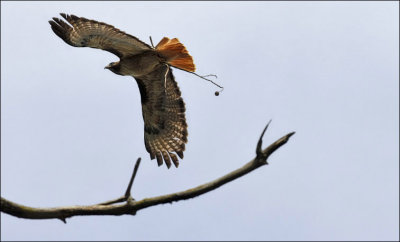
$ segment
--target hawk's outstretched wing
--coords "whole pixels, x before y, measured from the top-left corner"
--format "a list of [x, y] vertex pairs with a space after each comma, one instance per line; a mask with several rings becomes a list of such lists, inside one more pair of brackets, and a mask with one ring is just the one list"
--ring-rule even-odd
[[61, 13], [61, 15], [69, 24], [58, 18], [54, 18], [49, 22], [54, 33], [56, 34], [68, 44], [77, 47], [90, 47], [108, 51], [116, 55], [121, 58], [122, 57], [130, 55], [135, 55], [151, 48], [150, 46], [136, 38], [116, 28], [111, 25], [93, 20], [91, 20], [73, 15], [68, 15]]
[[179, 164], [178, 159], [174, 152], [182, 159], [185, 148], [185, 143], [187, 143], [187, 125], [185, 117], [185, 105], [181, 97], [181, 93], [172, 73], [171, 68], [167, 65], [161, 65], [149, 74], [136, 79], [140, 90], [144, 123], [144, 137], [146, 149], [150, 154], [151, 159], [157, 158], [158, 166], [162, 165], [164, 159], [168, 169], [171, 165], [171, 160], [177, 168]]
[[[151, 159], [157, 158], [158, 165], [163, 165], [163, 159], [169, 169], [172, 161], [177, 168], [179, 164], [177, 154], [182, 160], [187, 140], [187, 125], [185, 117], [185, 105], [181, 97], [181, 93], [174, 79], [170, 65], [191, 72], [195, 70], [193, 60], [184, 46], [178, 39], [163, 38], [155, 49], [135, 37], [125, 33], [108, 24], [71, 15], [60, 14], [69, 23], [57, 18], [49, 21], [53, 31], [68, 44], [77, 47], [90, 47], [105, 50], [115, 54], [120, 58], [120, 62], [113, 64], [110, 70], [119, 75], [132, 75], [127, 73], [133, 73], [132, 69], [144, 68], [137, 64], [157, 52], [160, 58], [159, 63], [155, 63], [154, 69], [134, 77], [138, 84], [141, 96], [144, 125], [144, 137], [146, 149], [150, 154]], [[136, 59], [131, 58], [136, 55], [141, 56]], [[123, 65], [124, 72], [121, 71]]]

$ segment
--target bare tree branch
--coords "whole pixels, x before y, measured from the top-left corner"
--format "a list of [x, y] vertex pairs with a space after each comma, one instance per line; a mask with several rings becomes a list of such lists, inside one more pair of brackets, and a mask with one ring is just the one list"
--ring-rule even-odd
[[[1, 212], [21, 218], [32, 219], [60, 219], [65, 223], [67, 218], [75, 216], [100, 215], [125, 215], [123, 214], [135, 215], [138, 210], [157, 205], [193, 198], [213, 190], [235, 179], [247, 174], [263, 165], [268, 165], [267, 160], [270, 155], [279, 148], [284, 145], [295, 132], [292, 132], [282, 137], [262, 151], [262, 138], [270, 123], [269, 122], [262, 133], [258, 141], [256, 151], [256, 157], [240, 168], [233, 171], [217, 179], [187, 190], [175, 193], [135, 201], [131, 196], [131, 187], [140, 163], [140, 157], [137, 161], [130, 181], [127, 189], [125, 195], [119, 198], [109, 201], [94, 205], [86, 206], [72, 206], [48, 208], [35, 208], [22, 205], [12, 202], [2, 197], [1, 200]], [[123, 202], [122, 204], [115, 204]]]

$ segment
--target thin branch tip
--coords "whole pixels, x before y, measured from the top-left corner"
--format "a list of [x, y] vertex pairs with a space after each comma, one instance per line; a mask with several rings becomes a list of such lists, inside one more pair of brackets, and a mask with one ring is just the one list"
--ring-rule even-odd
[[284, 139], [284, 143], [286, 143], [291, 137], [292, 136], [297, 132], [291, 132], [289, 133], [283, 137], [281, 138]]
[[139, 157], [136, 162], [134, 167], [134, 171], [133, 172], [127, 188], [125, 193], [125, 197], [127, 200], [130, 196], [131, 198], [131, 189], [139, 167], [141, 161], [141, 157]]
[[262, 132], [258, 141], [256, 149], [256, 153], [257, 157], [261, 157], [263, 152], [262, 151], [262, 140], [264, 135], [270, 124], [272, 120], [270, 120], [267, 124], [263, 131]]
[[153, 43], [152, 38], [153, 37], [149, 36], [151, 44], [153, 49], [155, 48]]
[[224, 87], [205, 77], [211, 77], [209, 76], [213, 77], [218, 78], [218, 76], [214, 74], [200, 75], [194, 72], [179, 68], [180, 67], [173, 66], [176, 68], [181, 70], [195, 75], [202, 79], [206, 80], [210, 82], [221, 89], [220, 91], [216, 91], [215, 94], [215, 96], [219, 96], [219, 95], [224, 89]]

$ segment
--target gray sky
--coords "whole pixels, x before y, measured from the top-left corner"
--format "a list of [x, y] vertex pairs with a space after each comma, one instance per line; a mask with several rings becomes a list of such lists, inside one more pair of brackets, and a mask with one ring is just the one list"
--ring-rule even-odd
[[[398, 2], [111, 2], [1, 2], [1, 196], [28, 206], [45, 207], [92, 204], [118, 197], [124, 193], [135, 159], [142, 157], [143, 161], [133, 188], [133, 196], [138, 199], [184, 190], [211, 180], [241, 166], [254, 157], [257, 139], [268, 120], [272, 122], [264, 140], [265, 146], [289, 132], [296, 131], [290, 142], [270, 157], [270, 164], [201, 197], [172, 204], [158, 206], [139, 211], [136, 216], [73, 217], [66, 225], [57, 220], [38, 221], [21, 219], [1, 214], [1, 238], [5, 240], [399, 240], [399, 49]], [[217, 88], [193, 75], [177, 70], [173, 70], [186, 104], [189, 136], [184, 159], [178, 169], [157, 166], [155, 161], [150, 161], [143, 142], [143, 127], [139, 91], [133, 78], [117, 76], [103, 67], [118, 58], [108, 52], [87, 48], [75, 48], [66, 44], [51, 31], [48, 21], [60, 11], [108, 23], [148, 43], [150, 35], [156, 43], [164, 36], [179, 38], [193, 56], [199, 74], [218, 74], [217, 81], [226, 88], [218, 98], [213, 95]]]

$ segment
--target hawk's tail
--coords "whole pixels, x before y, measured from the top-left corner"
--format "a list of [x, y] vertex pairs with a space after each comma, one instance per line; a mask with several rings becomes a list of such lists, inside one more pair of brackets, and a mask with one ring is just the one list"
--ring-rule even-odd
[[192, 56], [190, 55], [183, 44], [179, 42], [180, 41], [176, 38], [172, 39], [165, 37], [157, 44], [158, 45], [154, 48], [165, 57], [167, 58], [167, 63], [173, 66], [190, 72], [194, 72], [195, 70], [195, 65], [194, 65]]

